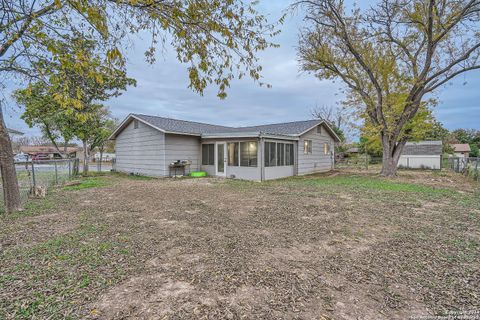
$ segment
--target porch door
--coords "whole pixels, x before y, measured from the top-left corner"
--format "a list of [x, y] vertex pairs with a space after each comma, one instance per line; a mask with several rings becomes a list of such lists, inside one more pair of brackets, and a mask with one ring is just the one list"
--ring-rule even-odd
[[224, 142], [217, 142], [216, 145], [216, 175], [226, 177], [226, 160], [227, 162], [226, 155], [226, 143]]

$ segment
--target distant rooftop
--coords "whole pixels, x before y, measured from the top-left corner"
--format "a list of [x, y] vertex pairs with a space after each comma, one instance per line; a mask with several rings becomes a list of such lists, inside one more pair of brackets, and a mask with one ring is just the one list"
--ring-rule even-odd
[[442, 141], [420, 141], [416, 142], [407, 142], [401, 155], [441, 155], [443, 151], [443, 145]]
[[470, 152], [471, 150], [470, 145], [468, 144], [453, 144], [452, 147], [453, 147], [455, 152]]
[[420, 141], [414, 142], [416, 141], [411, 142], [407, 142], [406, 145], [406, 146], [413, 145], [443, 145], [443, 142], [438, 140], [433, 140], [435, 141]]

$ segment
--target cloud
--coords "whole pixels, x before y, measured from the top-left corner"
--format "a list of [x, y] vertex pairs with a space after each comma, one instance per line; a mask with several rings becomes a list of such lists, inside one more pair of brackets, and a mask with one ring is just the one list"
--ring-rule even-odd
[[[269, 49], [259, 55], [263, 70], [264, 81], [272, 85], [271, 89], [260, 87], [250, 79], [236, 80], [232, 82], [226, 100], [218, 100], [215, 88], [210, 88], [201, 96], [187, 88], [188, 82], [187, 66], [177, 61], [173, 49], [167, 47], [164, 54], [159, 56], [155, 64], [149, 65], [144, 60], [144, 51], [148, 44], [148, 40], [138, 39], [128, 55], [128, 74], [137, 80], [137, 86], [129, 88], [122, 96], [106, 102], [114, 116], [121, 119], [132, 112], [164, 116], [189, 120], [236, 126], [307, 119], [311, 117], [310, 110], [316, 105], [333, 105], [341, 101], [343, 96], [340, 92], [341, 84], [328, 81], [321, 81], [308, 74], [300, 73], [296, 57], [296, 50], [298, 31], [302, 24], [300, 16], [288, 16], [279, 36], [275, 41], [282, 47]], [[468, 75], [468, 83], [463, 85], [463, 78], [442, 91], [439, 96], [441, 102], [434, 112], [438, 118], [450, 129], [461, 127], [479, 128], [480, 110], [479, 103], [480, 71]], [[11, 102], [6, 114], [8, 125], [25, 131], [30, 134], [39, 134], [37, 129], [26, 129], [25, 123], [19, 119], [21, 113]], [[272, 20], [278, 19], [290, 1], [261, 1], [261, 8]]]

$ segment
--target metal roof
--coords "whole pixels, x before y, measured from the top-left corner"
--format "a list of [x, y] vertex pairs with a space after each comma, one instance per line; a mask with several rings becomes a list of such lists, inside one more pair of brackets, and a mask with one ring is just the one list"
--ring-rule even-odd
[[442, 155], [443, 145], [442, 141], [419, 141], [417, 142], [407, 142], [403, 150], [402, 155]]
[[163, 132], [168, 133], [195, 135], [209, 137], [238, 136], [255, 133], [260, 135], [265, 134], [284, 136], [297, 137], [312, 129], [319, 124], [323, 124], [337, 140], [338, 138], [335, 133], [324, 120], [310, 120], [271, 124], [243, 127], [230, 127], [176, 119], [139, 114], [130, 114], [115, 131], [110, 138], [114, 139], [119, 132], [133, 119], [137, 119]]

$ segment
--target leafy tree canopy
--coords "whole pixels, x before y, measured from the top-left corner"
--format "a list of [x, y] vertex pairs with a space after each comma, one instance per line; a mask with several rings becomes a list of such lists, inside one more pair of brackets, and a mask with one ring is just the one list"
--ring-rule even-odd
[[[409, 141], [432, 140], [443, 140], [444, 136], [444, 132], [438, 127], [442, 125], [435, 120], [430, 107], [425, 102], [416, 115], [405, 127], [403, 131], [408, 138]], [[361, 128], [360, 141], [360, 150], [371, 155], [379, 157], [383, 155], [383, 151], [381, 139], [378, 133], [378, 128], [368, 119], [370, 117], [363, 115], [365, 125]], [[395, 108], [389, 110], [387, 118], [394, 121], [395, 117]], [[399, 113], [399, 109], [396, 109]]]
[[447, 137], [447, 141], [451, 144], [460, 143], [469, 144], [471, 149], [470, 156], [475, 157], [480, 157], [480, 151], [479, 153], [480, 143], [480, 130], [472, 129], [464, 129], [460, 128], [452, 131]]
[[361, 9], [353, 5], [353, 9], [348, 7], [343, 0], [300, 0], [295, 2], [294, 7], [304, 9], [306, 26], [302, 31], [298, 52], [302, 70], [312, 73], [321, 79], [339, 80], [345, 83], [345, 92], [361, 106], [363, 115], [368, 117], [368, 125], [373, 127], [381, 139], [383, 158], [382, 175], [395, 176], [398, 161], [407, 140], [414, 139], [412, 125], [417, 122], [417, 114], [424, 112], [423, 104], [438, 89], [457, 76], [480, 67], [480, 0], [457, 0], [380, 0], [369, 8]]
[[[151, 43], [145, 55], [148, 62], [154, 62], [156, 50], [168, 42], [175, 49], [178, 60], [188, 65], [190, 88], [202, 94], [208, 84], [217, 85], [219, 97], [225, 97], [227, 88], [233, 78], [248, 75], [256, 81], [260, 80], [261, 67], [257, 62], [256, 53], [274, 45], [267, 40], [279, 32], [255, 8], [257, 1], [246, 3], [240, 1], [194, 0], [190, 1], [176, 0], [155, 1], [149, 0], [93, 0], [89, 1], [77, 0], [21, 0], [17, 1], [0, 1], [1, 14], [0, 21], [0, 72], [22, 74], [28, 77], [40, 77], [44, 75], [37, 69], [37, 65], [52, 59], [60, 63], [69, 63], [69, 59], [65, 60], [64, 44], [74, 37], [82, 37], [95, 40], [99, 47], [113, 63], [120, 63], [122, 55], [130, 43], [130, 34], [145, 33], [151, 35]], [[81, 59], [81, 52], [68, 52]]]

